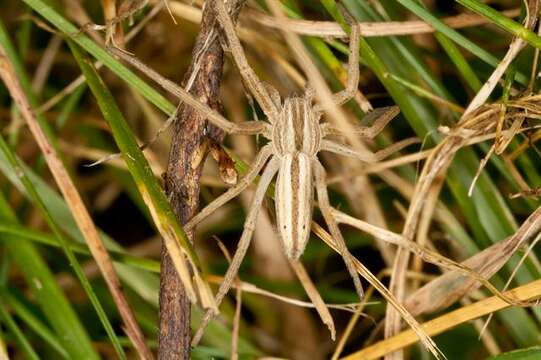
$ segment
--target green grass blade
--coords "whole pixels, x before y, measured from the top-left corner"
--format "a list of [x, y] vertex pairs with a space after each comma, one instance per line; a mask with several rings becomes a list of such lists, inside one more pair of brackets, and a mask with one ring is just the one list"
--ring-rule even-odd
[[[110, 92], [101, 79], [90, 61], [84, 55], [75, 43], [68, 41], [70, 47], [105, 118], [111, 128], [115, 140], [122, 154], [130, 172], [153, 218], [155, 224], [163, 238], [168, 250], [172, 252], [178, 243], [194, 267], [195, 276], [199, 276], [199, 261], [185, 233], [176, 218], [163, 190], [154, 175], [143, 153], [139, 148], [134, 136]], [[190, 279], [182, 279], [187, 290], [191, 288]], [[206, 292], [211, 290], [202, 288], [198, 291]], [[171, 253], [172, 257], [183, 255]]]
[[126, 356], [109, 320], [99, 300], [93, 290], [76, 257], [71, 249], [68, 245], [67, 241], [50, 213], [41, 197], [34, 187], [32, 183], [25, 174], [24, 170], [20, 165], [8, 145], [0, 135], [0, 150], [8, 160], [13, 168], [16, 170], [19, 177], [27, 192], [40, 210], [42, 215], [45, 219], [49, 227], [53, 232], [58, 242], [61, 246], [71, 266], [94, 308], [117, 353], [121, 359], [125, 359]]
[[172, 114], [176, 107], [172, 104], [162, 95], [137, 76], [130, 70], [110, 55], [104, 49], [89, 38], [82, 32], [42, 0], [24, 0], [24, 2], [55, 26], [68, 37], [74, 41], [80, 46], [99, 60], [112, 71], [128, 83], [142, 95], [164, 112], [168, 114]]
[[[100, 358], [93, 347], [87, 334], [70, 304], [58, 285], [53, 275], [37, 250], [33, 245], [14, 236], [3, 234], [6, 239], [5, 246], [11, 259], [18, 265], [42, 310], [50, 325], [55, 331], [71, 359], [96, 359]], [[0, 193], [0, 223], [17, 223], [17, 218], [1, 192]]]
[[[47, 234], [26, 228], [26, 227], [14, 224], [0, 224], [0, 233], [8, 234], [32, 241], [41, 244], [58, 248], [62, 247], [61, 246], [55, 236]], [[158, 261], [134, 256], [127, 254], [109, 245], [107, 248], [111, 254], [115, 262], [135, 267], [150, 272], [159, 273], [160, 265]], [[92, 256], [86, 244], [80, 243], [76, 243], [72, 241], [66, 241], [70, 249], [75, 253], [87, 256]]]
[[[63, 198], [44, 181], [30, 169], [24, 166], [24, 164], [19, 160], [25, 172], [42, 198], [45, 200], [51, 213], [63, 230], [79, 243], [85, 244], [84, 239], [73, 218]], [[135, 269], [129, 265], [121, 264], [117, 264], [116, 267], [118, 273], [122, 280], [144, 299], [152, 304], [156, 307], [158, 306], [158, 299], [159, 279], [154, 275]], [[16, 172], [2, 152], [0, 152], [0, 171], [20, 192], [29, 197]], [[107, 247], [121, 252], [122, 248], [102, 231], [101, 235]]]
[[452, 41], [445, 36], [441, 33], [436, 33], [435, 35], [438, 41], [462, 76], [462, 77], [473, 91], [476, 92], [480, 90], [482, 86], [482, 84], [478, 77], [475, 73], [470, 65], [462, 54]]
[[489, 360], [536, 360], [541, 358], [541, 346], [536, 346], [530, 348], [517, 350], [500, 354], [496, 356], [490, 358]]
[[57, 338], [45, 324], [29, 309], [20, 301], [6, 289], [0, 288], [0, 292], [5, 302], [22, 321], [39, 336], [64, 359], [69, 359], [69, 355], [68, 353]]
[[485, 17], [503, 29], [520, 38], [526, 41], [531, 45], [540, 49], [541, 49], [541, 37], [527, 28], [511, 19], [503, 15], [494, 9], [487, 5], [475, 0], [455, 0], [459, 3], [469, 9]]
[[0, 319], [6, 326], [13, 335], [15, 340], [27, 359], [32, 360], [39, 360], [40, 358], [32, 347], [29, 340], [26, 337], [22, 330], [18, 326], [7, 310], [5, 306], [0, 299]]
[[[417, 16], [431, 25], [438, 31], [453, 41], [457, 44], [470, 52], [486, 63], [494, 67], [498, 66], [499, 60], [487, 51], [480, 47], [458, 32], [445, 24], [440, 20], [425, 9], [414, 0], [396, 0], [402, 5], [412, 12]], [[523, 74], [519, 74], [517, 77], [517, 81], [524, 85], [528, 85], [528, 78]]]
[[[514, 232], [516, 228], [516, 223], [503, 197], [486, 172], [482, 174], [472, 197], [468, 197], [467, 190], [477, 170], [479, 161], [471, 149], [465, 149], [458, 152], [447, 174], [447, 183], [463, 214], [474, 235], [475, 243], [464, 244], [463, 248], [477, 251], [506, 237]], [[392, 43], [385, 39], [361, 39], [361, 53], [366, 64], [375, 74], [401, 109], [403, 114], [418, 135], [423, 138], [429, 133], [436, 142], [439, 138], [433, 130], [438, 126], [431, 120], [436, 117], [432, 109], [410, 92], [405, 91], [401, 85], [385, 77], [387, 73], [393, 73], [406, 72], [406, 78], [415, 81], [412, 77], [413, 70], [408, 70], [404, 64], [396, 64], [393, 59], [400, 59], [398, 51], [392, 49]], [[517, 341], [523, 341], [531, 345], [537, 342], [536, 337], [530, 333], [538, 327], [523, 309], [513, 309], [513, 314], [503, 312], [500, 316], [505, 318], [505, 322]], [[539, 275], [526, 267], [519, 269], [516, 279], [522, 284], [538, 277]], [[357, 17], [364, 16], [361, 0], [348, 0], [346, 4], [351, 13]], [[516, 256], [507, 264], [506, 269], [512, 269], [517, 262]], [[499, 286], [503, 283], [495, 279], [494, 283]], [[402, 3], [412, 1], [398, 0]], [[334, 4], [332, 0], [326, 2]], [[493, 65], [497, 65], [496, 58]], [[420, 7], [420, 11], [426, 11]]]

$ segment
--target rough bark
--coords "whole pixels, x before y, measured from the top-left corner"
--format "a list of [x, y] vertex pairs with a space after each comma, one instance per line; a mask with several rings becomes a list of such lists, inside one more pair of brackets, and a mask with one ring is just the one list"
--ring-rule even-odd
[[[196, 213], [199, 205], [200, 178], [204, 160], [194, 166], [195, 159], [200, 158], [200, 150], [208, 137], [220, 143], [224, 135], [222, 131], [206, 122], [198, 113], [188, 106], [181, 106], [176, 119], [165, 179], [165, 190], [179, 221], [184, 224]], [[160, 292], [160, 322], [158, 359], [189, 359], [191, 335], [190, 322], [190, 302], [185, 293], [166, 249], [162, 246], [161, 261]], [[219, 95], [223, 65], [223, 51], [218, 37], [214, 36], [211, 42], [207, 42], [209, 35], [218, 31], [215, 27], [214, 7], [206, 5], [203, 13], [201, 27], [192, 54], [192, 63], [184, 78], [183, 85], [187, 82], [195, 68], [195, 60], [199, 58], [199, 69], [190, 92], [202, 102], [216, 110], [221, 110]], [[235, 5], [234, 18], [238, 13], [243, 0], [236, 0]], [[193, 243], [193, 234], [189, 233], [188, 237]]]

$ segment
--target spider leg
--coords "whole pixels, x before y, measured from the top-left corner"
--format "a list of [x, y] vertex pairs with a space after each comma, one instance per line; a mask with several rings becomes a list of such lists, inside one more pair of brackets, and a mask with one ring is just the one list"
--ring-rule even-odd
[[415, 138], [408, 138], [393, 144], [385, 148], [374, 153], [369, 151], [363, 152], [358, 151], [346, 145], [328, 139], [324, 139], [321, 144], [321, 151], [327, 151], [341, 155], [358, 159], [365, 162], [378, 162], [412, 144], [419, 143], [419, 139]]
[[359, 78], [360, 77], [359, 64], [360, 30], [359, 25], [356, 24], [351, 26], [351, 30], [349, 44], [348, 74], [347, 83], [345, 89], [334, 94], [333, 97], [334, 102], [338, 105], [342, 105], [352, 99], [356, 94], [358, 88]]
[[274, 117], [278, 110], [272, 98], [267, 89], [269, 85], [262, 82], [257, 76], [254, 71], [250, 66], [248, 62], [244, 51], [236, 33], [235, 28], [226, 8], [223, 0], [214, 0], [214, 4], [216, 9], [218, 21], [222, 27], [234, 60], [244, 81], [253, 95], [256, 99], [270, 122]]
[[[278, 158], [272, 158], [263, 173], [254, 195], [250, 208], [245, 221], [244, 229], [237, 247], [235, 254], [220, 286], [215, 300], [218, 307], [231, 287], [234, 280], [238, 272], [241, 263], [246, 253], [250, 243], [254, 230], [258, 214], [266, 193], [268, 187], [279, 168], [279, 163]], [[214, 315], [214, 309], [208, 309], [203, 318], [200, 326], [193, 338], [192, 342], [192, 346], [196, 346], [199, 342], [208, 324]]]
[[187, 231], [191, 229], [216, 210], [238, 195], [252, 183], [272, 154], [272, 149], [270, 145], [265, 145], [259, 152], [254, 161], [250, 170], [236, 184], [210, 203], [204, 208], [187, 223], [186, 223], [184, 227]]
[[[366, 139], [374, 139], [385, 127], [385, 126], [399, 114], [400, 110], [398, 106], [390, 106], [386, 107], [377, 108], [365, 115], [363, 122], [373, 123], [368, 127], [355, 125], [355, 134]], [[340, 130], [335, 128], [330, 125], [327, 125], [324, 131], [324, 135], [344, 135]]]
[[106, 51], [125, 61], [143, 73], [167, 91], [198, 112], [214, 125], [229, 133], [247, 134], [250, 135], [264, 133], [268, 128], [269, 124], [263, 121], [248, 121], [240, 123], [234, 123], [228, 120], [219, 113], [201, 102], [188, 92], [170, 80], [164, 77], [135, 57], [115, 47], [109, 46]]
[[364, 293], [358, 272], [357, 271], [354, 264], [354, 259], [348, 249], [332, 212], [332, 208], [329, 201], [326, 182], [326, 171], [317, 159], [313, 161], [314, 167], [314, 178], [317, 194], [319, 207], [337, 246], [343, 258], [348, 271], [353, 280], [357, 293], [360, 299], [364, 298]]

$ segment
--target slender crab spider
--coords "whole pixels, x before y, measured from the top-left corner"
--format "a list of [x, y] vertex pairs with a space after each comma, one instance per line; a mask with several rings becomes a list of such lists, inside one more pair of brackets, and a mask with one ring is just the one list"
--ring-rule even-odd
[[[258, 153], [251, 168], [240, 181], [204, 208], [186, 224], [186, 229], [191, 229], [218, 208], [238, 195], [252, 183], [262, 170], [261, 176], [246, 218], [243, 232], [230, 266], [216, 296], [218, 306], [229, 290], [250, 244], [258, 214], [268, 187], [276, 174], [275, 206], [278, 230], [286, 255], [290, 259], [298, 259], [304, 251], [310, 235], [315, 186], [319, 206], [331, 233], [342, 252], [346, 266], [353, 280], [357, 292], [362, 298], [363, 292], [359, 276], [353, 265], [352, 257], [333, 217], [326, 187], [326, 172], [316, 155], [322, 150], [370, 162], [379, 161], [415, 141], [411, 139], [399, 142], [392, 146], [375, 153], [361, 152], [328, 137], [338, 132], [322, 121], [322, 108], [314, 102], [312, 91], [308, 90], [302, 96], [288, 97], [282, 100], [277, 90], [260, 80], [249, 65], [223, 0], [215, 0], [218, 22], [222, 28], [231, 53], [244, 82], [266, 115], [268, 122], [253, 121], [225, 126], [209, 119], [213, 123], [230, 133], [260, 134], [269, 140]], [[359, 49], [360, 33], [358, 25], [353, 25], [351, 30], [348, 81], [345, 89], [333, 95], [333, 101], [340, 106], [355, 97], [359, 78]], [[359, 128], [359, 136], [373, 139], [398, 112], [398, 107], [379, 109], [369, 115], [376, 120], [371, 128]], [[209, 310], [205, 315], [200, 328], [194, 337], [192, 346], [198, 343], [213, 313]]]

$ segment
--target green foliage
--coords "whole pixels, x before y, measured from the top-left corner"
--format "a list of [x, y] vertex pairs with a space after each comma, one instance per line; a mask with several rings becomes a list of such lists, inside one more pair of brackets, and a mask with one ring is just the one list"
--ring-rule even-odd
[[[159, 251], [131, 253], [126, 247], [140, 245], [143, 235], [129, 231], [146, 231], [146, 240], [161, 233], [155, 229], [170, 228], [194, 263], [213, 273], [223, 273], [227, 263], [212, 241], [203, 241], [214, 235], [232, 248], [242, 229], [242, 203], [236, 200], [196, 243], [205, 255], [202, 263], [176, 220], [153, 167], [164, 169], [169, 144], [166, 140], [145, 156], [138, 144], [149, 135], [147, 128], [174, 113], [176, 105], [154, 85], [112, 56], [92, 37], [92, 31], [78, 28], [74, 16], [48, 0], [25, 0], [16, 5], [17, 10], [33, 16], [31, 21], [0, 23], [0, 44], [13, 64], [24, 91], [34, 110], [62, 90], [66, 81], [82, 74], [86, 81], [50, 111], [37, 112], [38, 120], [62, 158], [98, 223], [100, 218], [99, 202], [108, 204], [101, 234], [149, 343], [154, 345], [158, 329]], [[131, 343], [121, 336], [120, 321], [102, 282], [87, 272], [91, 255], [69, 209], [55, 187], [25, 128], [15, 126], [20, 115], [2, 88], [0, 103], [11, 126], [3, 126], [0, 150], [0, 342], [26, 358], [37, 359], [45, 352], [50, 358], [99, 359], [97, 341], [121, 358], [132, 358]], [[541, 48], [541, 36], [523, 27], [522, 18], [508, 19], [492, 1], [490, 6], [475, 0], [456, 0], [459, 5], [425, 4], [416, 0], [381, 1], [355, 0], [310, 2], [301, 0], [283, 2], [289, 18], [334, 21], [349, 34], [349, 19], [344, 16], [342, 6], [359, 22], [402, 21], [416, 16], [437, 30], [427, 37], [431, 47], [406, 36], [362, 37], [361, 48], [362, 91], [376, 106], [398, 104], [402, 114], [374, 141], [380, 147], [414, 134], [423, 140], [423, 151], [442, 142], [441, 126], [452, 127], [460, 117], [460, 113], [499, 64], [513, 35], [524, 39], [529, 46], [512, 65], [488, 101], [509, 102], [526, 91], [528, 85], [539, 88], [534, 53]], [[446, 216], [435, 219], [428, 233], [445, 256], [462, 260], [512, 235], [525, 218], [540, 205], [538, 198], [510, 199], [508, 195], [524, 189], [516, 174], [501, 157], [493, 155], [469, 197], [468, 190], [493, 140], [458, 151], [446, 175], [438, 205]], [[239, 348], [240, 359], [277, 353], [288, 356], [291, 345], [304, 339], [285, 339], [287, 331], [279, 327], [290, 317], [290, 305], [271, 306], [263, 296], [244, 293]], [[525, 347], [490, 359], [539, 359], [541, 309], [511, 308], [498, 312], [487, 330], [502, 351]], [[136, 39], [137, 54], [158, 53], [153, 44], [163, 35], [159, 56], [145, 60], [177, 80], [184, 70], [178, 63], [190, 63], [194, 34], [189, 26], [176, 26], [165, 16]], [[303, 259], [325, 301], [356, 301], [341, 260], [314, 237]], [[400, 233], [409, 198], [402, 189], [415, 186], [423, 162], [391, 168], [393, 177], [375, 174], [369, 176], [390, 229]], [[269, 57], [258, 42], [268, 31], [247, 21], [241, 24], [259, 36], [245, 35], [250, 62], [259, 64], [258, 74], [284, 91], [299, 91], [286, 78], [277, 59], [290, 61], [281, 41], [269, 36]], [[302, 39], [333, 90], [339, 90], [346, 74], [347, 44], [341, 41], [308, 36]], [[210, 326], [203, 345], [192, 350], [194, 359], [230, 357], [234, 306], [228, 301], [222, 308], [226, 321], [216, 321]], [[478, 329], [464, 324], [436, 338], [443, 350], [462, 358], [488, 357], [487, 347], [477, 340]], [[295, 280], [268, 279], [259, 274], [258, 254], [250, 254], [241, 270], [240, 279], [283, 296], [304, 297]], [[371, 238], [350, 229], [343, 230], [352, 250], [376, 274], [385, 268]], [[537, 138], [532, 136], [527, 149], [512, 162], [531, 188], [541, 186]], [[33, 89], [32, 80], [46, 51], [43, 40], [51, 38], [51, 28], [68, 46], [60, 46], [50, 74], [41, 92]], [[441, 18], [467, 8], [496, 26], [455, 29]], [[539, 251], [534, 250], [516, 273], [511, 288], [540, 278]], [[123, 156], [119, 164], [109, 163], [96, 168], [86, 168], [84, 150], [114, 151], [118, 148]], [[370, 317], [355, 328], [346, 351], [357, 351], [375, 326]], [[339, 182], [331, 186], [333, 203], [349, 212], [359, 200], [347, 197]], [[523, 254], [515, 254], [491, 281], [501, 289]], [[226, 66], [223, 95], [237, 94], [238, 76]], [[227, 149], [241, 175], [247, 169], [246, 154], [237, 154], [227, 142]], [[211, 182], [202, 188], [202, 203], [209, 202], [222, 191]], [[100, 3], [83, 2], [93, 19], [101, 17]], [[503, 156], [518, 149], [529, 134], [516, 136]], [[384, 313], [382, 305], [363, 309], [377, 321]], [[66, 274], [77, 279], [76, 286], [62, 288], [58, 282]], [[346, 108], [362, 124], [363, 114], [353, 101]], [[229, 101], [225, 101], [228, 119], [240, 118]], [[337, 310], [333, 314], [343, 326], [351, 315]], [[194, 307], [192, 327], [196, 329], [201, 317], [201, 310]], [[138, 220], [127, 221], [121, 216], [123, 211], [136, 213]], [[523, 6], [523, 1], [500, 2], [498, 7]], [[245, 100], [241, 100], [242, 112], [257, 115]], [[310, 312], [304, 313], [309, 323], [324, 328]], [[313, 334], [316, 343], [326, 343], [326, 335]], [[108, 225], [116, 214], [125, 223]], [[412, 358], [424, 358], [424, 351], [413, 351]], [[424, 267], [422, 271], [434, 276], [433, 268]], [[118, 201], [105, 202], [111, 192]], [[89, 57], [104, 65], [100, 71]], [[126, 202], [118, 209], [113, 207], [120, 199]], [[84, 294], [73, 301], [71, 293]], [[267, 195], [272, 202], [273, 186]], [[95, 309], [90, 315], [81, 309]], [[329, 160], [332, 176], [336, 170]], [[135, 15], [136, 24], [144, 16]]]

